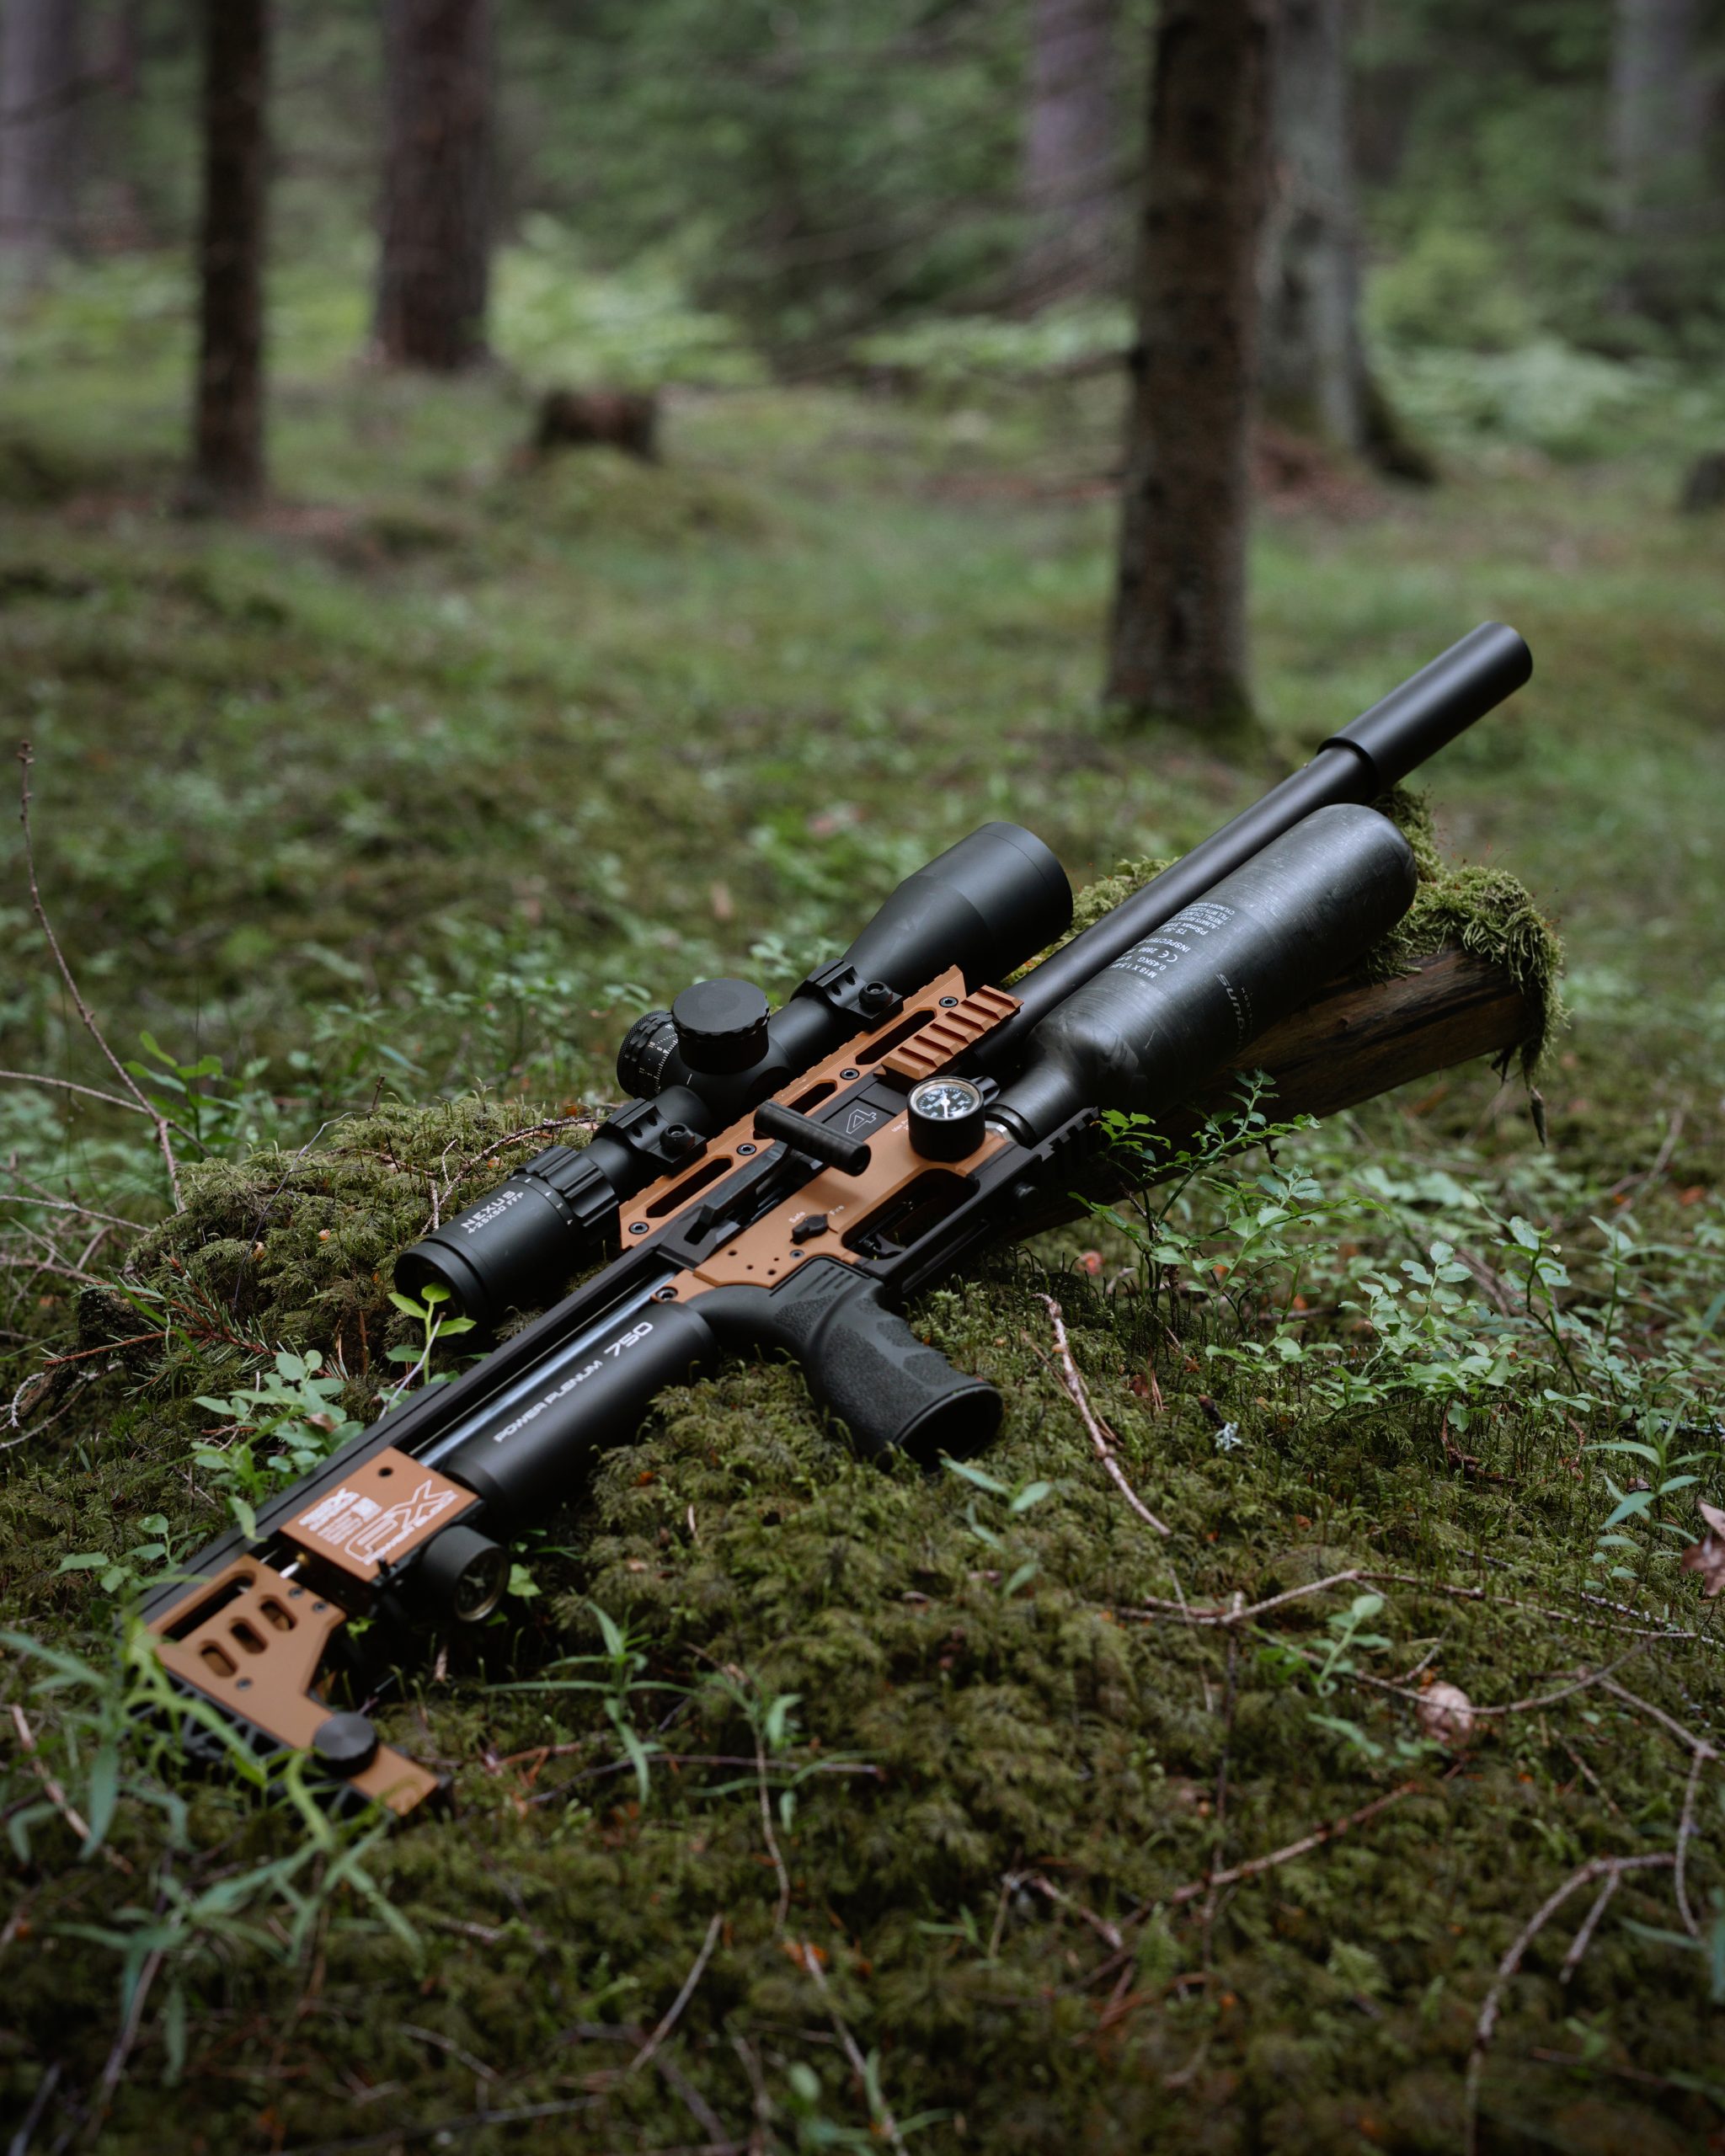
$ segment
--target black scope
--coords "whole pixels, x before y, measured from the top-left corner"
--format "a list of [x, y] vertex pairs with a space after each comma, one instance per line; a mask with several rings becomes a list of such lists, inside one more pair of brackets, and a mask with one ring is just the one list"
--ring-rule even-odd
[[1352, 965], [1404, 915], [1414, 896], [1418, 874], [1409, 845], [1388, 819], [1366, 807], [1337, 804], [1318, 809], [1108, 964], [1041, 1021], [1029, 1038], [1025, 1072], [1004, 1089], [989, 1113], [1024, 1143], [1037, 1143], [1087, 1107], [1151, 1114], [1178, 1102], [1265, 1029], [1308, 1001], [1314, 988]]
[[896, 1014], [905, 999], [948, 968], [959, 968], [967, 990], [1002, 977], [1063, 935], [1071, 922], [1072, 895], [1065, 873], [1048, 846], [1025, 829], [996, 821], [975, 830], [899, 884], [841, 957], [814, 970], [777, 1012], [752, 983], [727, 979], [698, 983], [633, 1026], [618, 1055], [619, 1081], [637, 1097], [607, 1120], [585, 1149], [550, 1148], [397, 1260], [395, 1282], [409, 1294], [441, 1283], [457, 1312], [491, 1325], [511, 1308], [542, 1305], [613, 1239], [617, 1207], [662, 1175], [698, 1161], [714, 1134], [860, 1033]]
[[[1046, 845], [1018, 825], [995, 821], [970, 834], [900, 884], [841, 958], [813, 971], [771, 1017], [759, 990], [742, 982], [702, 983], [679, 995], [669, 1011], [649, 1011], [632, 1027], [619, 1052], [617, 1074], [626, 1091], [652, 1099], [678, 1086], [694, 1089], [712, 1108], [718, 1128], [756, 1105], [855, 1034], [894, 1015], [905, 999], [949, 967], [961, 969], [967, 990], [1000, 979], [1063, 935], [1071, 921], [1072, 894], [1065, 872]], [[753, 1059], [740, 1063], [729, 1053], [738, 1030], [753, 1022]]]

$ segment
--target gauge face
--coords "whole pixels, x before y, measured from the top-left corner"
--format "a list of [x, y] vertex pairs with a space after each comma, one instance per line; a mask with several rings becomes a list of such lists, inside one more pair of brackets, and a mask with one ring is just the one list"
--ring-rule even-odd
[[937, 1079], [928, 1081], [915, 1089], [911, 1097], [911, 1107], [920, 1116], [932, 1121], [954, 1122], [975, 1113], [982, 1103], [982, 1095], [977, 1087], [959, 1079]]

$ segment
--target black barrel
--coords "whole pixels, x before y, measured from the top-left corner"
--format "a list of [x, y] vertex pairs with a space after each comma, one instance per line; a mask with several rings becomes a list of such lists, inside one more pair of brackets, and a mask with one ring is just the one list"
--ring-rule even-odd
[[1530, 678], [1533, 660], [1520, 635], [1501, 623], [1482, 624], [1346, 728], [1328, 738], [1312, 760], [1035, 969], [1013, 990], [1022, 1006], [1014, 1017], [987, 1036], [966, 1059], [969, 1070], [1000, 1071], [1014, 1063], [1034, 1027], [1094, 974], [1316, 808], [1333, 803], [1370, 803]]
[[1316, 987], [1356, 961], [1407, 912], [1418, 883], [1413, 856], [1401, 832], [1374, 809], [1338, 803], [1318, 809], [1078, 988], [1031, 1034], [1024, 1073], [1005, 1089], [990, 1113], [1026, 1143], [1038, 1141], [1084, 1107], [1151, 1113], [1188, 1097], [1207, 1076], [1265, 1029], [1307, 1001]]

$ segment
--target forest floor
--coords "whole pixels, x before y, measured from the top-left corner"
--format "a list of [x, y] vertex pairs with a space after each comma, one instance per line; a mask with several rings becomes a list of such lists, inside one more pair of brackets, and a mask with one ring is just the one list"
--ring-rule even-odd
[[[1680, 443], [1582, 465], [1505, 451], [1412, 493], [1336, 476], [1270, 491], [1252, 560], [1256, 662], [1279, 764], [1245, 773], [1097, 713], [1114, 414], [1103, 387], [685, 390], [671, 399], [660, 467], [597, 452], [528, 463], [526, 398], [506, 376], [435, 387], [331, 366], [279, 382], [273, 507], [238, 528], [172, 515], [181, 382], [167, 362], [79, 360], [75, 323], [13, 372], [0, 419], [0, 702], [33, 755], [31, 825], [44, 903], [108, 1040], [179, 1121], [187, 1209], [175, 1219], [143, 1121], [49, 1084], [0, 1085], [6, 1200], [0, 1505], [10, 1913], [0, 1914], [0, 2114], [27, 2147], [190, 2150], [825, 2148], [1669, 2151], [1725, 2148], [1725, 1669], [1713, 1605], [1677, 1561], [1725, 1488], [1719, 1334], [1725, 1306], [1725, 524], [1674, 515]], [[1143, 1246], [1107, 1222], [1044, 1238], [919, 1308], [920, 1329], [1007, 1394], [1007, 1426], [980, 1481], [855, 1464], [788, 1369], [735, 1369], [680, 1396], [527, 1551], [504, 1615], [409, 1671], [381, 1716], [391, 1739], [454, 1776], [454, 1812], [394, 1833], [184, 1774], [152, 1736], [130, 1604], [269, 1471], [212, 1406], [272, 1370], [307, 1444], [321, 1355], [347, 1414], [375, 1413], [410, 1329], [377, 1284], [448, 1163], [604, 1096], [622, 1031], [692, 977], [739, 971], [780, 992], [914, 866], [989, 816], [1038, 830], [1080, 883], [1193, 843], [1394, 681], [1487, 616], [1527, 635], [1536, 678], [1424, 774], [1445, 851], [1518, 874], [1565, 937], [1569, 1020], [1541, 1075], [1551, 1142], [1487, 1070], [1455, 1071], [1290, 1141], [1272, 1188], [1262, 1156], [1203, 1171]], [[0, 855], [0, 1065], [112, 1092], [35, 924], [19, 836]], [[1048, 1296], [1133, 1482], [1172, 1533], [1146, 1529], [1107, 1482], [1059, 1374]], [[142, 1340], [85, 1349], [96, 1344], [118, 1280]], [[1434, 1680], [1469, 1695], [1471, 1729], [1432, 1710]]]

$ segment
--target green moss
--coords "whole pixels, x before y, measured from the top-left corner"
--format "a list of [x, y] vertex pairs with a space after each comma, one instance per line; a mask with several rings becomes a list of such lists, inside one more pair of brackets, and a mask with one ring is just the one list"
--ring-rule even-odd
[[[1022, 1511], [956, 1477], [857, 1462], [788, 1366], [739, 1366], [675, 1394], [523, 1549], [539, 1593], [410, 1669], [380, 1714], [391, 1739], [453, 1771], [454, 1816], [420, 1820], [366, 1860], [420, 1942], [414, 1953], [339, 1903], [321, 1938], [317, 2014], [296, 2015], [304, 1968], [243, 1945], [176, 1964], [192, 2040], [185, 2091], [206, 2132], [242, 2135], [262, 2101], [294, 2146], [345, 2132], [355, 2082], [398, 2086], [393, 2119], [424, 2132], [473, 2108], [477, 2059], [488, 2109], [590, 2102], [569, 2116], [609, 2147], [681, 2145], [692, 2101], [732, 2130], [764, 2116], [777, 2148], [803, 2147], [797, 2116], [853, 2127], [868, 2105], [828, 2036], [836, 2005], [900, 2116], [932, 2110], [980, 2149], [1451, 2148], [1477, 2000], [1552, 1863], [1619, 1846], [1626, 1811], [1669, 1838], [1682, 1776], [1647, 1724], [1621, 1714], [1507, 1724], [1477, 1746], [1466, 1775], [1392, 1753], [1418, 1733], [1405, 1707], [1352, 1687], [1322, 1701], [1273, 1652], [1140, 1615], [1148, 1598], [1255, 1598], [1370, 1564], [1431, 1582], [1391, 1590], [1381, 1624], [1406, 1661], [1435, 1642], [1441, 1673], [1485, 1700], [1518, 1696], [1537, 1672], [1608, 1649], [1573, 1590], [1574, 1486], [1556, 1466], [1496, 1486], [1443, 1473], [1440, 1433], [1404, 1413], [1315, 1417], [1275, 1382], [1227, 1401], [1246, 1449], [1216, 1451], [1201, 1311], [1174, 1337], [1134, 1297], [1066, 1271], [1051, 1246], [1003, 1256], [916, 1307], [924, 1337], [1001, 1389], [1007, 1421], [985, 1466], [1007, 1491], [1049, 1486]], [[179, 1314], [169, 1358], [105, 1384], [120, 1409], [105, 1447], [14, 1477], [6, 1545], [40, 1552], [13, 1577], [35, 1607], [71, 1596], [46, 1576], [66, 1547], [124, 1546], [129, 1522], [158, 1507], [183, 1534], [207, 1531], [180, 1465], [196, 1417], [184, 1396], [267, 1342], [322, 1346], [373, 1399], [394, 1250], [489, 1185], [547, 1137], [527, 1106], [469, 1101], [355, 1118], [306, 1148], [190, 1170], [185, 1211], [139, 1245], [130, 1278]], [[1514, 1993], [1516, 2047], [1569, 2050], [1566, 2016], [1609, 2030], [1607, 2056], [1676, 2065], [1708, 2041], [1699, 1971], [1648, 1985], [1647, 1952], [1616, 1929], [1562, 1990], [1544, 1949]], [[19, 1970], [10, 2071], [25, 2097], [49, 2048], [81, 2073], [99, 2070], [112, 2014], [101, 1958], [57, 1952]], [[1124, 1506], [1049, 1366], [1048, 1292], [1063, 1303], [1076, 1357], [1130, 1478], [1174, 1530], [1162, 1540]], [[1193, 1882], [1370, 1802], [1408, 1774], [1418, 1788], [1366, 1828], [1220, 1895], [1208, 1917]], [[1489, 2119], [1620, 2123], [1642, 2113], [1508, 2067], [1487, 2079]], [[259, 1860], [298, 1829], [216, 1785], [199, 1798], [200, 1849]], [[645, 1802], [591, 1681], [604, 1666], [597, 1608], [641, 1657], [622, 1710], [651, 1748]], [[152, 2147], [163, 2111], [155, 2015], [102, 2145], [126, 2155]], [[1518, 1598], [1572, 1609], [1578, 1626], [1442, 1593], [1487, 1541], [1514, 1566]], [[44, 1875], [45, 1919], [111, 1921], [131, 1883], [88, 1866]], [[1641, 1680], [1688, 1714], [1725, 1700], [1716, 1657], [1679, 1642]], [[617, 2075], [680, 1988], [718, 1915], [713, 1956], [667, 2049], [670, 2079]], [[1290, 1646], [1322, 1645], [1335, 1593], [1290, 1604], [1273, 1629]], [[117, 1845], [130, 1863], [152, 1861], [149, 1819], [122, 1812]], [[825, 1996], [797, 1961], [806, 1940], [825, 1956]], [[1705, 2120], [1704, 2096], [1672, 2096], [1674, 2119]], [[1658, 1899], [1626, 1889], [1625, 1908], [1657, 1924]], [[1585, 1751], [1610, 1785], [1575, 1773]]]
[[[60, 2068], [34, 2147], [242, 2151], [446, 2133], [477, 2156], [541, 2143], [620, 2152], [698, 2145], [874, 2146], [865, 2094], [793, 1941], [824, 1946], [833, 2002], [921, 2150], [1457, 2148], [1464, 2069], [1483, 1996], [1505, 1951], [1552, 1887], [1594, 1853], [1672, 1848], [1687, 1755], [1622, 1701], [1586, 1694], [1485, 1725], [1461, 1761], [1396, 1751], [1418, 1737], [1408, 1703], [1348, 1678], [1320, 1700], [1284, 1651], [1317, 1651], [1348, 1585], [1269, 1612], [1260, 1636], [1191, 1629], [1141, 1614], [1150, 1596], [1226, 1603], [1381, 1563], [1421, 1584], [1390, 1588], [1365, 1674], [1428, 1667], [1498, 1704], [1637, 1650], [1620, 1681], [1674, 1718], [1712, 1732], [1725, 1708], [1697, 1582], [1642, 1550], [1590, 1602], [1581, 1583], [1612, 1497], [1532, 1357], [1466, 1433], [1407, 1396], [1321, 1412], [1294, 1367], [1247, 1369], [1211, 1349], [1268, 1338], [1254, 1289], [1236, 1322], [1204, 1292], [1154, 1315], [1096, 1224], [998, 1257], [963, 1285], [924, 1299], [914, 1319], [1004, 1390], [1007, 1416], [984, 1466], [1007, 1486], [1055, 1486], [1017, 1515], [956, 1479], [862, 1468], [788, 1367], [734, 1365], [661, 1406], [521, 1553], [538, 1588], [493, 1627], [426, 1639], [377, 1711], [455, 1782], [451, 1813], [425, 1817], [363, 1859], [416, 1951], [352, 1887], [314, 1911], [302, 1952], [293, 1904], [255, 1885], [307, 1845], [299, 1814], [173, 1765], [146, 1788], [190, 1806], [184, 1845], [168, 1854], [168, 1819], [144, 1794], [124, 1795], [112, 1834], [128, 1875], [47, 1815], [6, 1854], [21, 1924], [0, 1950], [0, 2112], [19, 2118]], [[93, 446], [0, 493], [83, 494], [78, 520], [0, 506], [1, 699], [37, 749], [39, 858], [66, 947], [123, 1056], [145, 1026], [190, 1059], [208, 1045], [242, 1074], [237, 1121], [291, 1139], [189, 1173], [187, 1211], [86, 1294], [80, 1358], [53, 1367], [0, 1464], [0, 1594], [9, 1615], [54, 1644], [109, 1652], [112, 1609], [67, 1555], [135, 1548], [158, 1513], [195, 1548], [224, 1523], [219, 1492], [192, 1463], [200, 1394], [240, 1383], [284, 1342], [339, 1358], [346, 1406], [373, 1414], [408, 1323], [387, 1301], [389, 1259], [433, 1209], [466, 1203], [505, 1171], [451, 1170], [581, 1097], [642, 999], [707, 972], [787, 979], [918, 862], [990, 814], [1023, 817], [1076, 869], [1133, 864], [1086, 919], [1259, 789], [1169, 734], [1149, 744], [1095, 721], [1097, 625], [1112, 520], [1081, 476], [1114, 452], [1119, 407], [1109, 385], [1061, 403], [1057, 426], [1024, 408], [951, 418], [834, 391], [679, 398], [661, 471], [569, 462], [542, 487], [510, 464], [528, 414], [494, 379], [315, 378], [303, 352], [273, 422], [277, 472], [316, 505], [188, 526], [158, 515], [182, 449], [184, 385], [63, 360], [9, 385], [18, 423]], [[1446, 750], [1434, 776], [1448, 826], [1475, 856], [1513, 863], [1579, 959], [1554, 1151], [1487, 1123], [1483, 1076], [1456, 1078], [1445, 1110], [1402, 1099], [1282, 1153], [1329, 1187], [1381, 1167], [1395, 1211], [1375, 1217], [1367, 1254], [1393, 1275], [1475, 1199], [1562, 1226], [1573, 1309], [1599, 1292], [1596, 1213], [1638, 1221], [1624, 1383], [1683, 1351], [1704, 1390], [1714, 1351], [1700, 1321], [1716, 1295], [1718, 561], [1668, 513], [1669, 474], [1460, 474], [1414, 511], [1260, 522], [1252, 602], [1265, 706], [1286, 739], [1313, 743], [1466, 627], [1476, 590], [1527, 632], [1541, 671], [1525, 695]], [[1578, 1900], [1509, 1986], [1485, 2084], [1484, 2147], [1701, 2148], [1718, 2124], [1717, 2016], [1704, 1956], [1648, 1935], [1677, 1924], [1664, 1874], [1627, 1882], [1566, 1983]], [[25, 1166], [133, 1218], [160, 1203], [154, 1165], [81, 1106], [67, 1129], [4, 1096]], [[109, 2119], [86, 2117], [121, 2025], [119, 1951], [131, 1918], [238, 1898], [167, 1957]], [[6, 1065], [104, 1081], [45, 964], [8, 983]], [[1522, 894], [1435, 882], [1413, 920], [1549, 977]], [[4, 1399], [67, 1337], [76, 1284], [10, 1244]], [[604, 1649], [594, 1604], [633, 1629], [644, 1660], [625, 1709], [651, 1759], [644, 1802], [601, 1694], [509, 1688], [587, 1681]], [[87, 1812], [105, 1740], [8, 1657], [44, 1758]], [[1138, 1522], [1106, 1477], [1050, 1363], [1046, 1291], [1134, 1485], [1173, 1530]], [[1241, 1881], [1177, 1900], [1205, 1876], [1285, 1846], [1413, 1779], [1418, 1789], [1346, 1835]], [[1722, 1874], [1712, 1769], [1700, 1789], [1690, 1899], [1706, 1930]], [[430, 1099], [500, 1080], [502, 1093], [344, 1116], [380, 1074]], [[653, 2065], [624, 2071], [694, 1969], [716, 1915], [712, 1956]], [[1306, 1299], [1323, 1337], [1365, 1350], [1329, 1271]], [[8, 1822], [47, 1801], [16, 1747], [0, 1748]], [[1610, 1599], [1701, 1637], [1621, 1639]], [[756, 1737], [791, 1892], [782, 1935]], [[168, 1314], [167, 1353], [115, 1344]], [[1612, 1433], [1608, 1413], [1577, 1414], [1583, 1437]]]

